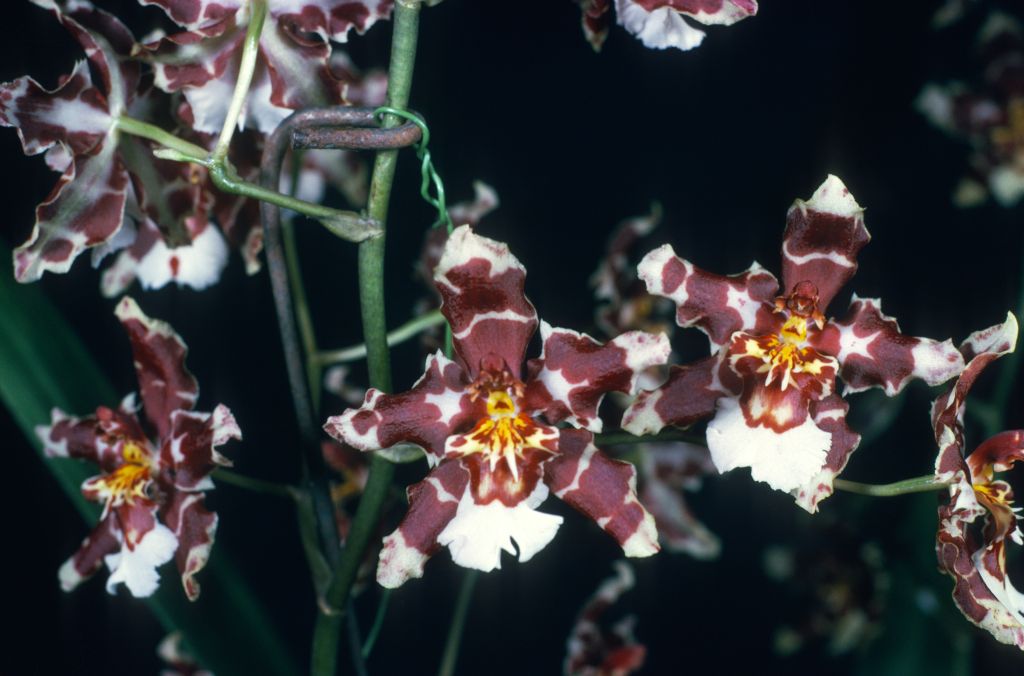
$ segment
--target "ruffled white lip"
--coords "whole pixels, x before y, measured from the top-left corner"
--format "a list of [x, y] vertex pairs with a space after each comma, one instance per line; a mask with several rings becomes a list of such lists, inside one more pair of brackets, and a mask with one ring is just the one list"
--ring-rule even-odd
[[800, 425], [780, 433], [763, 426], [749, 427], [737, 398], [725, 397], [718, 400], [718, 409], [715, 417], [707, 427], [707, 441], [712, 460], [719, 472], [725, 472], [738, 467], [750, 467], [752, 478], [769, 484], [773, 489], [790, 492], [805, 486], [823, 468], [831, 442], [831, 435], [816, 426], [810, 416]]
[[226, 242], [216, 227], [207, 226], [193, 240], [191, 244], [171, 249], [160, 238], [139, 262], [136, 269], [136, 276], [144, 289], [159, 289], [173, 281], [180, 286], [188, 286], [197, 290], [205, 289], [218, 281], [223, 270], [227, 263], [228, 249]]
[[120, 551], [106, 556], [104, 560], [111, 572], [106, 584], [107, 593], [115, 593], [117, 584], [123, 582], [134, 597], [148, 597], [156, 591], [159, 583], [158, 567], [171, 560], [178, 546], [178, 541], [173, 532], [158, 521], [152, 530], [144, 534], [132, 550], [124, 542]]
[[518, 552], [518, 560], [525, 563], [552, 540], [563, 520], [560, 516], [536, 512], [535, 508], [545, 500], [549, 492], [546, 485], [539, 483], [537, 487], [527, 499], [512, 507], [497, 501], [482, 505], [476, 503], [468, 486], [461, 499], [456, 515], [438, 537], [438, 543], [449, 548], [453, 559], [458, 565], [486, 572], [500, 568], [500, 554], [502, 549], [515, 557]]

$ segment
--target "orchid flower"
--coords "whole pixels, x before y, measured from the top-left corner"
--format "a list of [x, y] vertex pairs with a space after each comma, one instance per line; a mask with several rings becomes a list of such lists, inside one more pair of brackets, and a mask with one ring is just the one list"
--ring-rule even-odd
[[241, 439], [241, 433], [229, 409], [219, 404], [211, 414], [193, 411], [199, 385], [184, 364], [187, 347], [168, 324], [148, 318], [128, 296], [118, 304], [116, 314], [130, 337], [146, 422], [156, 436], [154, 440], [138, 416], [139, 408], [135, 394], [127, 395], [116, 410], [101, 405], [93, 416], [76, 418], [54, 408], [51, 423], [35, 429], [49, 457], [85, 459], [98, 465], [102, 473], [85, 481], [81, 491], [88, 498], [104, 505], [99, 523], [58, 573], [63, 590], [70, 591], [105, 564], [112, 570], [106, 584], [111, 594], [121, 581], [135, 597], [147, 597], [156, 591], [159, 579], [156, 569], [174, 557], [188, 598], [195, 601], [200, 592], [195, 576], [205, 565], [214, 541], [218, 518], [203, 505], [204, 493], [214, 487], [209, 475], [217, 465], [231, 465], [216, 449], [231, 439]]
[[1003, 431], [986, 440], [965, 457], [964, 415], [967, 396], [976, 379], [991, 362], [1015, 349], [1019, 326], [1014, 316], [1010, 313], [1004, 323], [972, 334], [960, 348], [969, 363], [952, 388], [933, 403], [932, 422], [939, 449], [935, 470], [936, 480], [949, 483], [949, 502], [939, 508], [939, 524], [936, 547], [940, 569], [955, 580], [953, 600], [968, 620], [992, 634], [997, 640], [1024, 649], [1024, 596], [1011, 583], [1006, 568], [1006, 547], [1008, 539], [1024, 545], [1024, 538], [1017, 524], [1020, 508], [1013, 506], [1013, 491], [1008, 483], [996, 478], [996, 473], [1010, 470], [1016, 462], [1024, 460], [1024, 430]]
[[893, 397], [914, 377], [936, 386], [961, 372], [964, 359], [950, 342], [904, 336], [895, 320], [882, 313], [880, 300], [854, 297], [844, 320], [826, 319], [823, 311], [855, 272], [857, 252], [869, 241], [860, 206], [839, 179], [830, 175], [808, 201], [797, 200], [788, 212], [782, 250], [784, 295], [777, 295], [779, 284], [774, 276], [756, 263], [739, 275], [725, 276], [709, 273], [676, 256], [670, 244], [646, 254], [638, 269], [650, 293], [671, 298], [677, 305], [677, 323], [683, 327], [696, 326], [709, 336], [712, 355], [698, 362], [672, 368], [668, 381], [656, 390], [642, 393], [623, 417], [623, 428], [635, 434], [655, 433], [667, 425], [688, 426], [710, 416], [706, 439], [715, 465], [721, 473], [739, 467], [751, 467], [752, 478], [794, 495], [800, 505], [812, 513], [832, 491], [833, 479], [843, 470], [860, 437], [846, 425], [847, 403], [834, 391], [837, 374], [844, 381], [846, 394], [877, 386]]
[[[685, 16], [703, 25], [731, 25], [758, 12], [758, 0], [614, 0], [617, 22], [649, 48], [662, 49], [672, 47], [685, 51], [698, 47], [705, 37], [705, 32], [686, 21]], [[607, 37], [610, 21], [611, 0], [576, 0], [581, 8], [584, 35], [595, 51], [599, 51]]]
[[[535, 511], [551, 492], [584, 513], [615, 538], [628, 556], [650, 556], [659, 550], [653, 519], [636, 499], [634, 467], [608, 458], [595, 447], [593, 434], [602, 428], [597, 411], [605, 392], [634, 390], [638, 372], [669, 357], [667, 338], [633, 331], [604, 345], [583, 334], [541, 323], [542, 355], [524, 365], [526, 347], [538, 324], [536, 312], [523, 293], [526, 270], [504, 244], [474, 234], [468, 226], [460, 226], [449, 236], [433, 277], [443, 299], [442, 312], [452, 327], [455, 361], [439, 352], [427, 357], [425, 373], [409, 391], [391, 396], [370, 388], [362, 406], [329, 419], [324, 429], [338, 440], [364, 451], [383, 449], [403, 441], [423, 446], [432, 469], [425, 480], [408, 488], [409, 510], [399, 528], [385, 538], [376, 578], [384, 587], [397, 587], [411, 577], [422, 577], [424, 562], [441, 547], [448, 547], [456, 564], [485, 571], [499, 568], [502, 549], [526, 561], [549, 544], [563, 518]], [[564, 420], [571, 428], [554, 427]]]
[[567, 643], [567, 653], [562, 672], [568, 676], [627, 676], [642, 668], [646, 655], [646, 647], [637, 641], [632, 631], [637, 619], [634, 615], [627, 616], [610, 627], [603, 616], [624, 594], [635, 586], [635, 574], [626, 561], [618, 561], [614, 563], [615, 575], [604, 581], [582, 607]]

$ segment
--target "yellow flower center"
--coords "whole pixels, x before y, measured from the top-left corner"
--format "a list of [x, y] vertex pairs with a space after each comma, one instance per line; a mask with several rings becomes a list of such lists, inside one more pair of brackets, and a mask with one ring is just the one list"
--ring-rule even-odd
[[136, 498], [146, 498], [146, 488], [151, 477], [153, 468], [148, 454], [136, 442], [128, 441], [123, 445], [122, 454], [125, 463], [109, 474], [96, 481], [96, 489], [101, 497], [107, 501], [107, 508], [125, 503], [132, 504]]
[[753, 357], [763, 362], [756, 372], [766, 374], [765, 387], [769, 385], [778, 380], [782, 390], [786, 390], [792, 382], [793, 374], [805, 373], [815, 376], [821, 376], [824, 368], [830, 365], [830, 361], [822, 358], [813, 348], [804, 345], [808, 330], [808, 319], [794, 314], [784, 324], [778, 333], [757, 337], [750, 336], [745, 339], [740, 352], [731, 354], [733, 362], [744, 357]]
[[557, 437], [557, 432], [540, 426], [527, 414], [519, 412], [515, 401], [507, 390], [493, 390], [488, 393], [486, 406], [487, 416], [480, 419], [471, 431], [459, 437], [459, 442], [450, 448], [464, 457], [478, 452], [488, 459], [492, 472], [500, 460], [504, 459], [514, 479], [518, 481], [519, 475], [518, 460], [524, 457], [524, 450], [531, 448], [546, 449], [543, 443]]

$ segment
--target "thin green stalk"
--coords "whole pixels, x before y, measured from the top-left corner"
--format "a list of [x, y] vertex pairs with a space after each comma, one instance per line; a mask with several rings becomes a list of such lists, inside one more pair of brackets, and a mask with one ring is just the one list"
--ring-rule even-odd
[[[311, 671], [314, 676], [331, 676], [336, 672], [338, 643], [344, 609], [369, 540], [376, 528], [380, 512], [389, 491], [394, 469], [393, 463], [374, 455], [365, 489], [352, 525], [341, 560], [324, 599], [332, 613], [322, 612], [317, 616], [314, 631]], [[370, 218], [381, 225], [382, 236], [363, 241], [359, 246], [359, 292], [370, 385], [385, 392], [392, 390], [384, 306], [383, 278], [384, 270], [384, 248], [383, 225], [386, 220], [397, 160], [397, 151], [377, 152], [372, 176], [367, 210]], [[412, 80], [418, 31], [420, 0], [396, 0], [393, 16], [393, 37], [388, 76], [388, 106], [407, 109]], [[384, 127], [397, 125], [398, 120], [389, 114], [384, 120]]]
[[861, 483], [842, 479], [836, 479], [833, 484], [836, 489], [859, 494], [877, 497], [888, 497], [916, 493], [940, 490], [949, 486], [949, 483], [937, 481], [933, 475], [927, 475], [887, 484], [877, 485]]
[[251, 85], [259, 48], [259, 43], [267, 11], [267, 0], [250, 0], [248, 7], [250, 15], [243, 47], [236, 84], [220, 135], [211, 156], [214, 161], [220, 163], [224, 161], [227, 155], [232, 137]]
[[288, 485], [246, 476], [223, 468], [217, 468], [213, 473], [213, 478], [218, 481], [236, 486], [250, 491], [296, 500], [299, 488]]
[[[410, 320], [386, 335], [387, 346], [392, 347], [405, 341], [434, 326], [445, 323], [445, 319], [438, 309]], [[317, 361], [322, 365], [355, 361], [367, 355], [366, 343], [335, 350], [319, 352], [316, 356]]]
[[456, 602], [455, 610], [447, 638], [444, 651], [437, 676], [453, 676], [457, 662], [462, 637], [474, 587], [479, 576], [479, 571], [470, 569], [465, 573]]
[[317, 220], [334, 234], [349, 241], [358, 242], [378, 236], [381, 232], [380, 225], [372, 218], [366, 218], [354, 212], [334, 209], [295, 198], [240, 179], [225, 159], [219, 160], [210, 156], [206, 149], [179, 138], [154, 125], [123, 116], [117, 120], [117, 126], [120, 131], [154, 141], [164, 147], [153, 152], [161, 159], [198, 164], [207, 168], [212, 182], [221, 191], [261, 200], [308, 216]]
[[371, 653], [382, 628], [392, 592], [392, 589], [384, 589], [379, 600], [377, 610], [373, 624], [369, 633], [362, 647], [361, 652], [363, 658], [367, 659]]
[[599, 434], [595, 434], [595, 445], [602, 447], [616, 445], [681, 441], [704, 445], [706, 441], [703, 437], [672, 428], [667, 428], [656, 434], [640, 435], [634, 435], [628, 432], [620, 431]]

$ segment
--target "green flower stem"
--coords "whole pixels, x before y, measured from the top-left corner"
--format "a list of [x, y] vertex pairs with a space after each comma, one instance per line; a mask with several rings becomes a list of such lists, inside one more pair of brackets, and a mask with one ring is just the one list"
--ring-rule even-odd
[[[415, 318], [386, 334], [386, 342], [389, 347], [399, 344], [430, 328], [444, 323], [445, 319], [438, 309]], [[367, 356], [367, 348], [365, 343], [336, 350], [318, 352], [316, 356], [317, 361], [322, 365], [355, 361]]]
[[[344, 609], [369, 540], [374, 531], [394, 473], [394, 464], [376, 455], [372, 461], [367, 482], [338, 567], [324, 597], [326, 608], [317, 616], [314, 631], [311, 671], [314, 676], [332, 676], [337, 671], [337, 649]], [[384, 392], [392, 390], [383, 293], [385, 239], [383, 234], [360, 243], [358, 256], [359, 292], [370, 385]], [[389, 69], [387, 106], [407, 109], [414, 67], [421, 0], [396, 0], [393, 16], [393, 37]], [[386, 220], [398, 153], [393, 150], [378, 152], [375, 159], [367, 210], [370, 218], [382, 227]], [[382, 126], [395, 126], [399, 121], [395, 116], [386, 115]]]
[[384, 620], [392, 592], [392, 589], [384, 589], [380, 597], [374, 622], [369, 633], [366, 638], [361, 650], [363, 659], [367, 659], [371, 653], [382, 628]]
[[381, 232], [379, 224], [373, 219], [364, 217], [354, 212], [334, 209], [295, 198], [240, 179], [225, 158], [216, 159], [205, 149], [175, 136], [154, 125], [131, 118], [122, 116], [116, 121], [119, 131], [154, 141], [165, 147], [154, 152], [157, 157], [174, 161], [195, 163], [207, 168], [211, 179], [215, 186], [222, 191], [263, 201], [306, 215], [319, 221], [334, 234], [349, 241], [358, 242], [378, 236]]
[[949, 486], [949, 483], [937, 481], [933, 475], [927, 475], [887, 484], [877, 485], [861, 483], [837, 478], [834, 482], [834, 487], [839, 490], [877, 497], [888, 497], [916, 493], [940, 490]]
[[705, 439], [701, 436], [671, 428], [667, 428], [655, 434], [641, 435], [634, 435], [628, 432], [620, 431], [599, 434], [595, 434], [595, 445], [600, 447], [617, 445], [682, 441], [701, 445], [705, 445]]
[[441, 663], [438, 672], [438, 676], [450, 676], [454, 675], [462, 637], [474, 587], [479, 576], [479, 571], [472, 569], [465, 572], [457, 599], [453, 617], [449, 630]]
[[213, 473], [213, 478], [218, 481], [236, 486], [245, 490], [296, 500], [298, 496], [299, 488], [288, 485], [246, 476], [223, 468], [217, 468]]
[[251, 0], [248, 4], [250, 15], [243, 47], [236, 84], [224, 123], [211, 157], [216, 162], [223, 162], [227, 156], [231, 140], [251, 85], [259, 49], [259, 43], [267, 11], [267, 0]]

